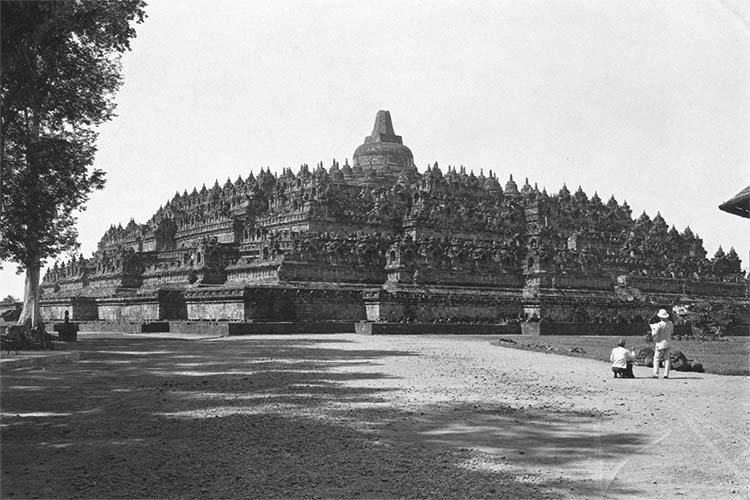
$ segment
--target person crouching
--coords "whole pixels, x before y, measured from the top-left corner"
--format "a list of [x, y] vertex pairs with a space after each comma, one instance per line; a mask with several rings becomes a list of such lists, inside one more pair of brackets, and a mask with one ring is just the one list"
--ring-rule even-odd
[[625, 339], [620, 339], [617, 346], [611, 351], [610, 360], [612, 364], [612, 370], [615, 378], [634, 378], [633, 367], [633, 361], [635, 360], [636, 356], [635, 352], [632, 352], [625, 348]]

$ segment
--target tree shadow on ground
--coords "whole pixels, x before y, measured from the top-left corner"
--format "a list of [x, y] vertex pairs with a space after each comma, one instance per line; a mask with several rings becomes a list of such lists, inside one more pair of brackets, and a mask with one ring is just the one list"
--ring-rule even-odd
[[[3, 375], [0, 468], [2, 472], [2, 497], [97, 498], [376, 498], [562, 498], [572, 490], [577, 495], [603, 497], [601, 485], [582, 477], [542, 474], [539, 467], [572, 467], [589, 457], [608, 461], [644, 446], [643, 436], [625, 433], [601, 434], [591, 429], [590, 423], [602, 417], [575, 411], [536, 412], [498, 405], [482, 406], [461, 403], [423, 406], [416, 410], [395, 406], [390, 387], [358, 387], [352, 382], [390, 378], [387, 374], [358, 371], [357, 367], [376, 364], [384, 357], [415, 355], [405, 351], [332, 349], [330, 339], [250, 339], [240, 342], [188, 342], [144, 340], [96, 342], [79, 346], [85, 355], [80, 363], [39, 370], [17, 370]], [[618, 490], [618, 495], [642, 495], [646, 492]]]

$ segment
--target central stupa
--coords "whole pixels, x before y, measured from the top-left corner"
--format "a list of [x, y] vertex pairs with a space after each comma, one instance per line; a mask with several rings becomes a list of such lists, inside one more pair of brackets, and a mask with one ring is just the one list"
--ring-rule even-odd
[[363, 174], [372, 173], [379, 177], [396, 177], [403, 173], [410, 177], [416, 170], [411, 150], [403, 144], [402, 137], [395, 134], [391, 118], [390, 111], [381, 110], [377, 112], [373, 130], [370, 136], [366, 137], [363, 144], [356, 149], [353, 156], [353, 166], [354, 170], [362, 169]]

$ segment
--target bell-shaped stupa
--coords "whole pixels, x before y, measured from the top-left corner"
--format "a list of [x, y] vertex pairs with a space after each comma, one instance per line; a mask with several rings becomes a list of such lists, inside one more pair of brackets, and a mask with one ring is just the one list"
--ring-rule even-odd
[[395, 134], [391, 118], [390, 111], [381, 110], [377, 112], [373, 130], [371, 135], [365, 138], [365, 142], [355, 150], [353, 157], [353, 166], [362, 168], [363, 172], [371, 170], [379, 177], [396, 177], [402, 173], [410, 174], [415, 170], [412, 152], [409, 148], [403, 145], [402, 137]]

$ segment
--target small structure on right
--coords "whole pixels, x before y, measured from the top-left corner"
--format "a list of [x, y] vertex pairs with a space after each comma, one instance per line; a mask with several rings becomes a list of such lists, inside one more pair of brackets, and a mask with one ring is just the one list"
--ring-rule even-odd
[[732, 198], [725, 202], [719, 205], [719, 209], [731, 214], [746, 218], [750, 218], [750, 186], [748, 186]]

